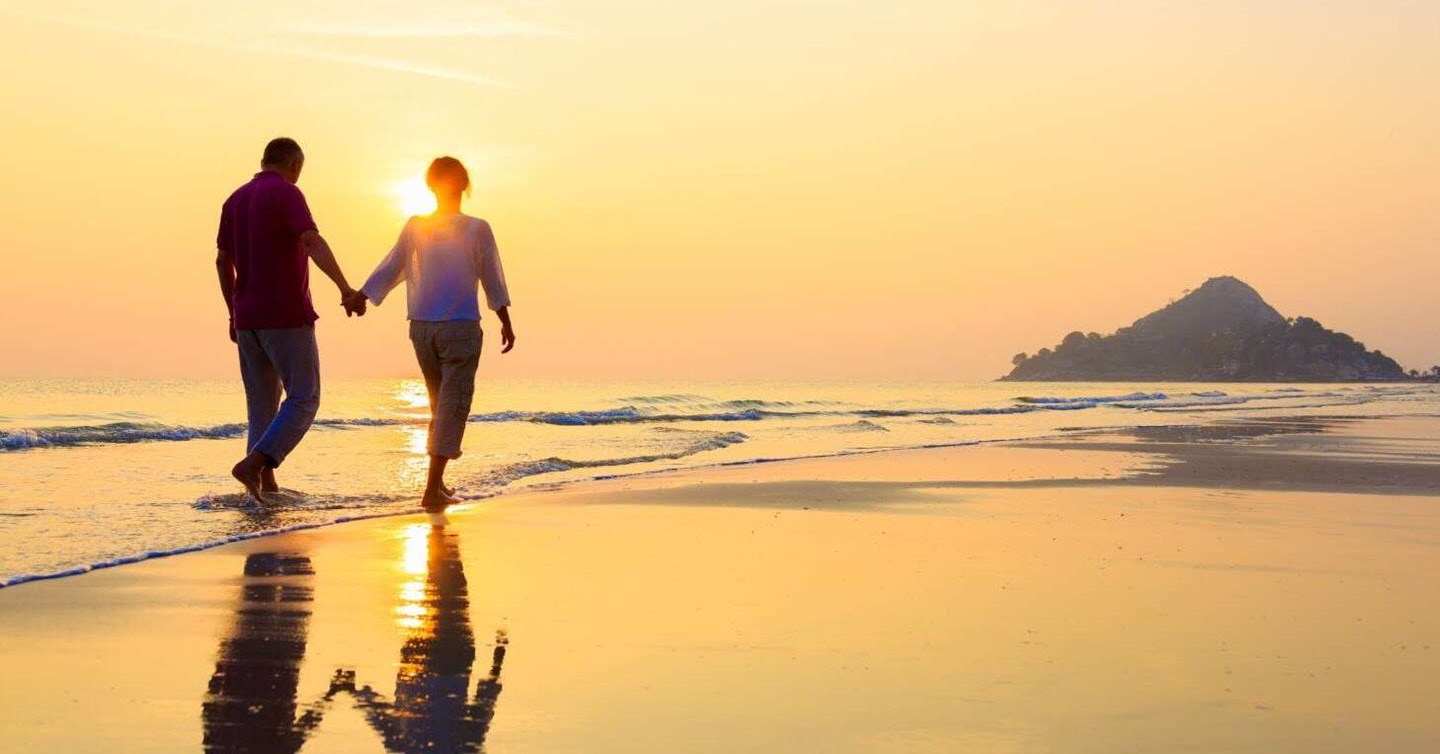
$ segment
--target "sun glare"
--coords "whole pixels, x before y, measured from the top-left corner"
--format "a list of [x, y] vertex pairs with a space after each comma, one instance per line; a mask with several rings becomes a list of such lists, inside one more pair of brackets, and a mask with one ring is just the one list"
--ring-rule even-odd
[[431, 214], [435, 209], [435, 198], [423, 181], [417, 178], [396, 182], [392, 187], [392, 192], [404, 214], [408, 216]]
[[426, 409], [427, 417], [429, 404], [428, 394], [424, 383], [419, 380], [411, 379], [400, 381], [392, 396], [408, 409]]

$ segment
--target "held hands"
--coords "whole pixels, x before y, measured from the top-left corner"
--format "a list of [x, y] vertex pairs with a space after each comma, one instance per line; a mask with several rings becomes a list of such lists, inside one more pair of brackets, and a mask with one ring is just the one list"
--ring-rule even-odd
[[351, 289], [342, 293], [341, 303], [347, 313], [347, 317], [352, 316], [364, 316], [367, 308], [367, 298], [363, 292]]
[[[367, 297], [364, 292], [352, 289], [348, 289], [342, 292], [341, 304], [347, 312], [347, 316], [364, 316], [367, 309]], [[501, 331], [502, 349], [501, 353], [509, 353], [514, 347], [516, 339], [512, 325], [507, 321], [503, 323]], [[234, 340], [233, 324], [231, 336]]]

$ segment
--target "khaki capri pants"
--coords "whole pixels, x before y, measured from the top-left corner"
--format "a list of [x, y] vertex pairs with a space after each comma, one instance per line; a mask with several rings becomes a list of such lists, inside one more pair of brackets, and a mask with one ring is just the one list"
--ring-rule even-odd
[[461, 445], [471, 409], [475, 380], [482, 343], [482, 334], [478, 321], [425, 321], [411, 320], [410, 336], [427, 388], [431, 410], [427, 454], [453, 459], [461, 457]]

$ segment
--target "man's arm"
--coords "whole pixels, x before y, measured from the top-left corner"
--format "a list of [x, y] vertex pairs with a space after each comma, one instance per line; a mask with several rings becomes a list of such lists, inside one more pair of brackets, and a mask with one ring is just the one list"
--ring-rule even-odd
[[222, 248], [217, 252], [216, 265], [221, 290], [229, 318], [229, 335], [232, 342], [236, 342], [236, 337], [233, 316], [233, 300], [236, 277], [233, 254]]
[[346, 308], [347, 316], [351, 314], [363, 315], [365, 311], [364, 300], [355, 296], [356, 291], [350, 287], [328, 244], [316, 230], [307, 230], [301, 236], [300, 240], [307, 254], [321, 271], [335, 283], [341, 295], [341, 303]]

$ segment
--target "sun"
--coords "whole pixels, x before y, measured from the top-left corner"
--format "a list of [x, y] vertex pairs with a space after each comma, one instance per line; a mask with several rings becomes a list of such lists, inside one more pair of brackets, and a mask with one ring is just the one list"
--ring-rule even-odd
[[402, 212], [407, 216], [416, 215], [425, 215], [434, 212], [436, 208], [434, 196], [422, 180], [416, 179], [408, 179], [392, 184], [391, 193], [396, 199]]

